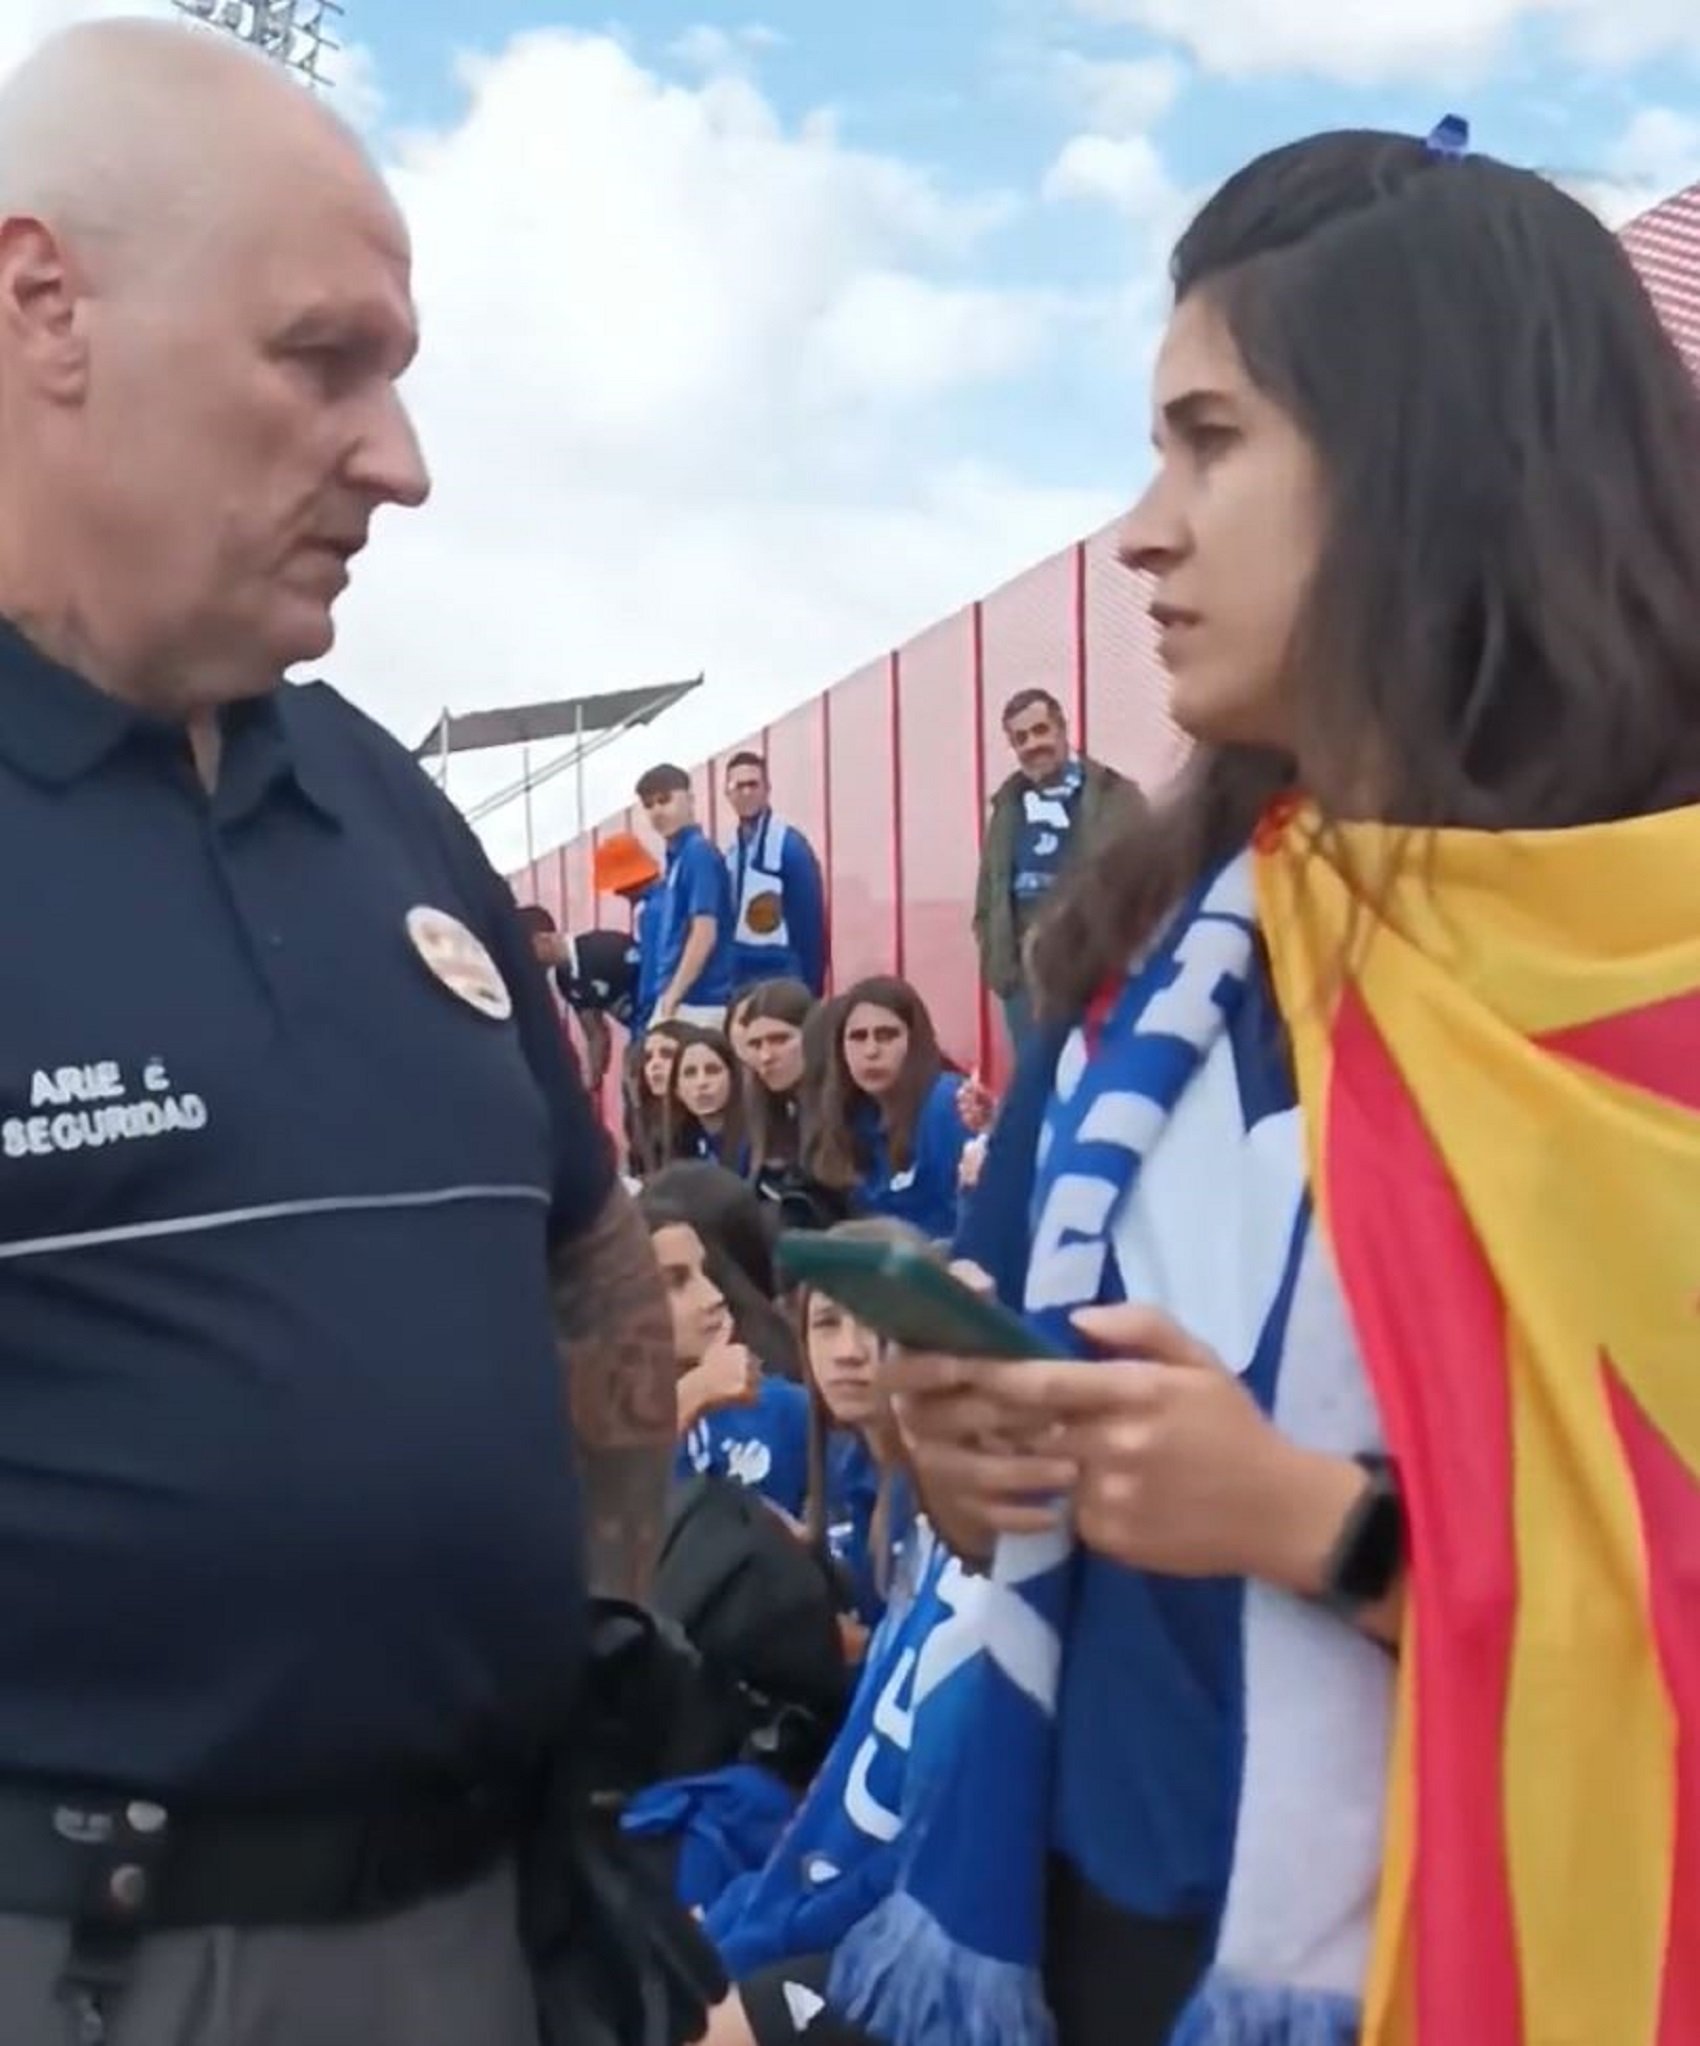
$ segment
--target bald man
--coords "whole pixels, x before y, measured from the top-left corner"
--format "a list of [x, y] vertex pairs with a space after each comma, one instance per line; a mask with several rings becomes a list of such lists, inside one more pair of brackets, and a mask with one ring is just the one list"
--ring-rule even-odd
[[0, 924], [0, 2040], [32, 2046], [538, 2046], [512, 1873], [537, 1756], [575, 1702], [588, 1585], [641, 1596], [658, 1542], [675, 1417], [670, 1326], [645, 1234], [617, 1185], [503, 883], [410, 758], [331, 690], [281, 679], [331, 647], [333, 609], [381, 509], [423, 504], [427, 474], [397, 387], [417, 341], [405, 227], [354, 137], [281, 74], [226, 41], [184, 28], [112, 22], [60, 36], [0, 89]]

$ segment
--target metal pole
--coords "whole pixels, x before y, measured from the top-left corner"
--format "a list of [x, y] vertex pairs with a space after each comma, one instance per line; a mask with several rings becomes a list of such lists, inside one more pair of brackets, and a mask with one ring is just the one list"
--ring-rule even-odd
[[574, 705], [575, 818], [575, 838], [581, 837], [585, 829], [586, 801], [583, 728], [584, 704], [581, 696]]
[[533, 816], [531, 754], [530, 743], [526, 742], [522, 747], [522, 773], [524, 808], [524, 826], [527, 864], [532, 864], [535, 858]]

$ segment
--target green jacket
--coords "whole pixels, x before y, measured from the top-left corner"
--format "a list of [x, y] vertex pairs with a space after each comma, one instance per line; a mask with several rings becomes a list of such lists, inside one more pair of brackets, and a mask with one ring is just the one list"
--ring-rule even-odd
[[[1017, 771], [1000, 786], [992, 799], [982, 843], [973, 922], [983, 980], [993, 993], [1003, 998], [1019, 992], [1023, 984], [1023, 968], [1012, 892], [1021, 795], [1027, 779]], [[1070, 866], [1144, 811], [1145, 798], [1136, 785], [1111, 768], [1083, 756], [1084, 781], [1080, 798], [1081, 810], [1069, 837], [1067, 859]]]

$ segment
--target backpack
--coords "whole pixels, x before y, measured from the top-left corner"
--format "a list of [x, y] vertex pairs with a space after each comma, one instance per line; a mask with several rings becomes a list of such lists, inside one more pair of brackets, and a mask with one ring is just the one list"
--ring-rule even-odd
[[676, 1494], [651, 1595], [652, 1608], [683, 1630], [709, 1669], [738, 1694], [747, 1723], [741, 1754], [793, 1780], [809, 1780], [841, 1723], [854, 1685], [839, 1626], [843, 1590], [830, 1560], [809, 1547], [759, 1495], [727, 1479], [710, 1475], [694, 1479]]

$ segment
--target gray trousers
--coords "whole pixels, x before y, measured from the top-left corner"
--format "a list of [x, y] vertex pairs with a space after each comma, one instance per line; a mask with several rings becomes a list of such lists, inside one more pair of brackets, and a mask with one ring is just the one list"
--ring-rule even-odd
[[[140, 1946], [131, 1982], [108, 2027], [108, 2046], [539, 2046], [529, 1972], [519, 1944], [513, 1874], [505, 1870], [463, 1891], [383, 1921], [333, 1929], [237, 1931], [223, 1929], [155, 1934]], [[73, 2046], [71, 2015], [55, 1994], [67, 1947], [67, 1930], [55, 1922], [0, 1916], [0, 2041], [5, 2046]]]

